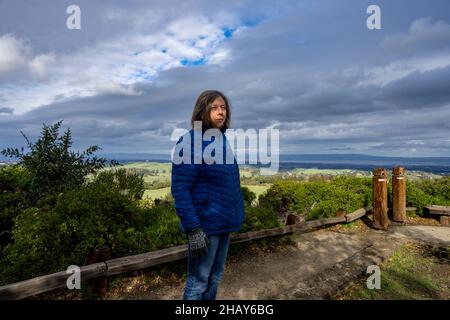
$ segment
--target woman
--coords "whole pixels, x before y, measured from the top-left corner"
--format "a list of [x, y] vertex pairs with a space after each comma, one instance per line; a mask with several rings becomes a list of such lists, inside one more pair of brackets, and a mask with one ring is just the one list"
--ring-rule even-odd
[[[178, 164], [172, 163], [172, 182], [171, 189], [174, 200], [176, 212], [180, 219], [180, 228], [182, 232], [186, 233], [188, 242], [188, 268], [186, 284], [183, 299], [188, 300], [212, 300], [216, 298], [217, 289], [223, 273], [230, 240], [230, 233], [240, 230], [245, 214], [240, 182], [239, 169], [234, 155], [230, 165], [227, 161], [226, 152], [231, 150], [226, 140], [225, 131], [229, 128], [231, 115], [229, 102], [225, 95], [218, 91], [208, 90], [201, 93], [196, 102], [191, 119], [192, 129], [177, 142], [190, 145], [191, 160]], [[199, 155], [195, 154], [194, 139], [195, 134], [203, 135], [207, 129], [216, 133], [222, 142], [223, 160], [212, 163], [203, 159], [203, 152], [207, 146], [215, 140], [207, 141], [202, 141], [201, 150], [202, 161], [193, 161]], [[201, 131], [196, 125], [200, 123]], [[213, 152], [219, 156], [221, 152]]]

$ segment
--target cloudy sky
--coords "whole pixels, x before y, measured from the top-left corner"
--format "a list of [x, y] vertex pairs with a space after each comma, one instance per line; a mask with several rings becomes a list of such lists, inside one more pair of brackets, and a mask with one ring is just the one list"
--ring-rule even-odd
[[[58, 0], [22, 1], [0, 0], [0, 148], [25, 146], [21, 130], [31, 139], [36, 139], [44, 123], [50, 124], [63, 119], [63, 128], [71, 127], [75, 150], [98, 144], [104, 153], [145, 153], [168, 154], [173, 146], [170, 136], [175, 128], [187, 128], [196, 97], [205, 89], [216, 89], [225, 93], [232, 103], [232, 128], [254, 129], [275, 128], [280, 129], [280, 154], [345, 153], [396, 156], [450, 156], [450, 2], [446, 0], [386, 0], [222, 1], [118, 1]], [[366, 7], [376, 3], [381, 9], [382, 30], [368, 30]], [[81, 10], [81, 30], [67, 29], [67, 6], [77, 4]]]

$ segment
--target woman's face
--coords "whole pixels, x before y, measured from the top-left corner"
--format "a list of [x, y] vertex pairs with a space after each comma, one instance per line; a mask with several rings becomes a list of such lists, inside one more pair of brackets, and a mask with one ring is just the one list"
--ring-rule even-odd
[[210, 117], [212, 126], [219, 129], [224, 125], [226, 118], [227, 111], [225, 102], [223, 98], [219, 97], [213, 101], [210, 111]]

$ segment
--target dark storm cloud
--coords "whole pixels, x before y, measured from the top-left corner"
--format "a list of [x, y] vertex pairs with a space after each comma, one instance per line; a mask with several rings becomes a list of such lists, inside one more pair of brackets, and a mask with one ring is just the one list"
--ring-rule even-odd
[[448, 84], [450, 77], [450, 67], [449, 67], [423, 72], [415, 72], [391, 84], [381, 92], [381, 100], [391, 103], [399, 108], [404, 108], [408, 109], [415, 108], [427, 108], [449, 104], [450, 100], [450, 88]]
[[[255, 14], [247, 15], [251, 7], [251, 1], [243, 5], [219, 6], [209, 11], [215, 5], [204, 2], [204, 7], [190, 3], [172, 11], [163, 4], [146, 4], [148, 8], [174, 16], [182, 10], [187, 15], [193, 12], [213, 12], [217, 18], [223, 12], [234, 13], [237, 20], [246, 18], [255, 19], [265, 14], [265, 19], [247, 28], [219, 46], [230, 54], [222, 64], [176, 67], [160, 72], [152, 83], [138, 82], [131, 85], [133, 95], [101, 93], [88, 97], [64, 99], [32, 110], [23, 114], [0, 114], [0, 147], [12, 143], [21, 143], [20, 129], [36, 136], [41, 124], [64, 119], [65, 126], [70, 126], [81, 145], [100, 144], [106, 152], [168, 152], [172, 145], [170, 135], [175, 127], [187, 128], [196, 96], [205, 89], [219, 89], [230, 97], [232, 105], [233, 127], [258, 129], [273, 125], [281, 130], [281, 149], [288, 153], [348, 152], [386, 154], [397, 151], [405, 155], [449, 155], [450, 91], [447, 84], [450, 74], [448, 30], [450, 18], [448, 2], [438, 1], [426, 6], [423, 1], [401, 2], [409, 5], [406, 11], [399, 4], [386, 1], [379, 1], [385, 20], [381, 31], [368, 31], [365, 25], [367, 1], [348, 1], [344, 4], [333, 1], [301, 1], [294, 3], [283, 3], [272, 18], [266, 4], [254, 4]], [[98, 41], [124, 34], [140, 31], [144, 24], [133, 24], [126, 14], [136, 18], [144, 6], [134, 1], [124, 9], [117, 1], [102, 6], [111, 11], [109, 30], [99, 21], [95, 22], [99, 29], [85, 38], [65, 38], [48, 31], [65, 51], [72, 48], [70, 43], [88, 46]], [[15, 33], [27, 34], [33, 43], [40, 43], [44, 54], [51, 44], [41, 32], [18, 26]], [[5, 25], [17, 26], [8, 20], [0, 23], [0, 31], [5, 32]], [[92, 14], [103, 10], [100, 5], [92, 5]], [[43, 21], [38, 18], [34, 23], [48, 29]], [[161, 22], [156, 18], [155, 25]]]
[[11, 114], [13, 113], [13, 109], [11, 108], [4, 107], [0, 107], [0, 114], [3, 113], [7, 114]]

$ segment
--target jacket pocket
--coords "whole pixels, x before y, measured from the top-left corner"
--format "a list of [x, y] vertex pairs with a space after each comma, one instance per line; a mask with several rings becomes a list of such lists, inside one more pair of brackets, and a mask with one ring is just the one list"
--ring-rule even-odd
[[208, 210], [208, 209], [210, 202], [210, 192], [208, 189], [208, 194], [207, 198], [200, 211], [200, 216], [201, 218], [205, 218], [209, 215]]

